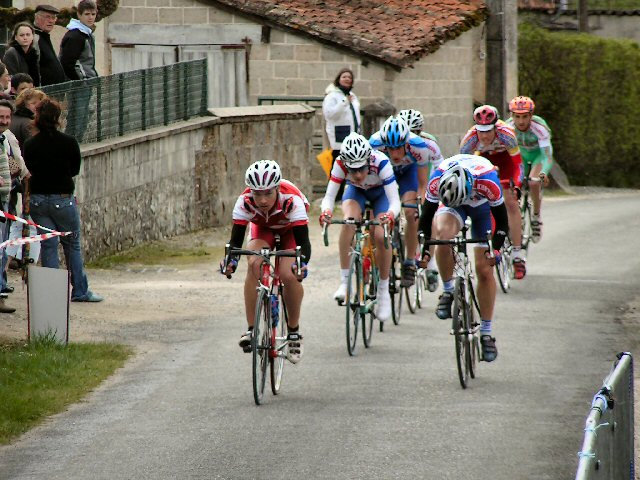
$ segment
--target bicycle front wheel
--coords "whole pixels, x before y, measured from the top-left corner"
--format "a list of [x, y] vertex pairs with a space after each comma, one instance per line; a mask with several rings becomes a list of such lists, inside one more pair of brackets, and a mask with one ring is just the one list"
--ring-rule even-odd
[[399, 325], [401, 317], [403, 299], [401, 283], [402, 275], [402, 267], [404, 260], [404, 247], [401, 236], [396, 229], [394, 232], [392, 261], [391, 265], [389, 289], [392, 307], [392, 319], [394, 324]]
[[280, 392], [286, 355], [287, 355], [287, 336], [288, 314], [281, 287], [277, 297], [279, 306], [278, 322], [276, 326], [271, 326], [272, 334], [272, 338], [271, 342], [274, 348], [271, 352], [270, 359], [270, 367], [271, 389], [273, 394], [276, 395]]
[[528, 195], [526, 195], [524, 201], [522, 209], [522, 233], [521, 248], [528, 254], [528, 250], [532, 236], [532, 206], [530, 201]]
[[467, 333], [465, 333], [466, 327], [468, 307], [466, 303], [465, 292], [465, 285], [462, 278], [457, 278], [455, 282], [454, 301], [452, 315], [452, 333], [454, 337], [457, 370], [460, 383], [463, 389], [467, 388], [469, 379], [470, 349]]
[[252, 341], [252, 370], [254, 399], [257, 406], [262, 403], [266, 380], [267, 366], [269, 362], [269, 358], [271, 346], [270, 309], [270, 298], [267, 292], [260, 290], [257, 298]]
[[360, 321], [360, 308], [364, 299], [364, 287], [362, 284], [362, 264], [359, 252], [353, 252], [351, 256], [349, 275], [345, 300], [346, 320], [346, 333], [347, 349], [350, 356], [355, 355], [356, 351], [358, 328]]
[[367, 308], [366, 313], [361, 314], [363, 334], [363, 340], [365, 348], [369, 348], [371, 344], [372, 332], [373, 332], [374, 308], [377, 297], [377, 292], [379, 277], [379, 273], [377, 267], [373, 267], [370, 272], [369, 276], [369, 280], [365, 288], [365, 300]]
[[511, 249], [509, 239], [507, 238], [501, 250], [501, 259], [500, 263], [496, 264], [495, 267], [500, 286], [503, 293], [507, 294], [510, 288], [511, 272], [512, 265], [511, 256]]
[[481, 358], [479, 335], [480, 319], [480, 313], [478, 304], [473, 285], [470, 280], [468, 285], [469, 301], [467, 306], [468, 314], [467, 322], [470, 328], [470, 331], [468, 337], [470, 340], [470, 345], [469, 358], [470, 362], [469, 366], [469, 370], [471, 378], [475, 378], [477, 364]]

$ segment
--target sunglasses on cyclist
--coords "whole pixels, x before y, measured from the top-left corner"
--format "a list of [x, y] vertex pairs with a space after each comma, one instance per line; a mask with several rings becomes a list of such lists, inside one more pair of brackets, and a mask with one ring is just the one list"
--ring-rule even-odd
[[366, 171], [367, 170], [369, 166], [366, 164], [360, 167], [356, 168], [345, 167], [347, 168], [348, 173], [352, 174]]

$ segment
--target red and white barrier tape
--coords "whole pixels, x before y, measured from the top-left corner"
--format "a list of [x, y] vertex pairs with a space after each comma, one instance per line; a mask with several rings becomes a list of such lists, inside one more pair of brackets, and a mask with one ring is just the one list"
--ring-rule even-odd
[[0, 210], [0, 217], [3, 217], [13, 221], [15, 221], [37, 227], [45, 231], [54, 233], [57, 231], [42, 226], [37, 224], [31, 220], [22, 218], [6, 212]]
[[72, 232], [55, 232], [26, 237], [18, 238], [0, 243], [0, 250], [9, 246], [16, 245], [23, 245], [21, 244], [40, 242], [46, 240], [50, 238], [61, 236], [69, 236]]

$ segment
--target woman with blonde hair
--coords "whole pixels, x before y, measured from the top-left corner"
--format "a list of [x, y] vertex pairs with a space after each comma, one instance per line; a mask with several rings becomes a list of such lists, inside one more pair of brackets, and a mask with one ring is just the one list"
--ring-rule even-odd
[[16, 109], [11, 121], [10, 129], [18, 140], [20, 148], [23, 150], [24, 142], [33, 135], [33, 121], [37, 106], [48, 96], [42, 91], [34, 88], [30, 88], [23, 91], [16, 99], [15, 105]]

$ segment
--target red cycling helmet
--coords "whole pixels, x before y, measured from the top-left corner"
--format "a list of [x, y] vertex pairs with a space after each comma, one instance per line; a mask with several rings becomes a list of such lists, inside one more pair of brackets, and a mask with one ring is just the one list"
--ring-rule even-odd
[[517, 96], [510, 101], [509, 106], [509, 110], [514, 113], [522, 114], [527, 113], [533, 113], [535, 108], [535, 104], [531, 98], [524, 96]]
[[476, 130], [483, 131], [488, 131], [492, 130], [497, 122], [498, 118], [498, 114], [496, 108], [490, 105], [482, 105], [474, 110], [473, 117], [476, 124]]

